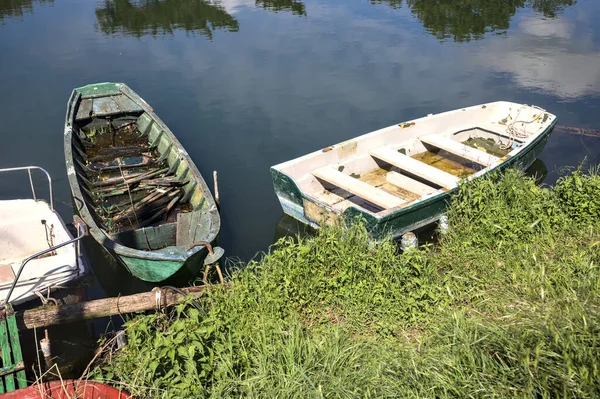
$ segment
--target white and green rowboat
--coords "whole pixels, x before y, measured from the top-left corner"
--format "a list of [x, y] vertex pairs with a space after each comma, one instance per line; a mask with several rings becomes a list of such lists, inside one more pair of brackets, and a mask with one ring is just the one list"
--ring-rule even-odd
[[361, 217], [374, 238], [391, 234], [394, 238], [437, 221], [449, 204], [450, 196], [462, 182], [481, 177], [495, 171], [511, 167], [525, 170], [536, 160], [542, 151], [556, 123], [556, 116], [538, 107], [509, 102], [499, 101], [427, 116], [374, 131], [271, 167], [272, 178], [276, 194], [285, 213], [317, 229], [324, 224], [341, 222], [351, 224]]

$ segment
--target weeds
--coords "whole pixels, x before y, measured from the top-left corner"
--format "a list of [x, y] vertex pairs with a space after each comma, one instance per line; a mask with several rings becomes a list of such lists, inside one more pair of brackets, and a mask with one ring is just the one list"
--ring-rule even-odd
[[560, 179], [555, 188], [541, 188], [518, 172], [510, 171], [504, 175], [472, 182], [460, 188], [449, 213], [449, 230], [437, 247], [399, 254], [393, 242], [370, 243], [366, 231], [359, 224], [343, 232], [335, 228], [324, 228], [316, 237], [281, 240], [267, 256], [231, 273], [232, 285], [205, 291], [201, 301], [205, 314], [187, 303], [179, 304], [172, 313], [142, 315], [127, 324], [129, 345], [104, 358], [89, 376], [113, 383], [119, 381], [138, 397], [271, 397], [310, 398], [403, 397], [418, 398], [597, 397], [600, 393], [599, 351], [600, 347], [600, 272], [600, 220], [599, 215], [600, 175], [578, 171]]

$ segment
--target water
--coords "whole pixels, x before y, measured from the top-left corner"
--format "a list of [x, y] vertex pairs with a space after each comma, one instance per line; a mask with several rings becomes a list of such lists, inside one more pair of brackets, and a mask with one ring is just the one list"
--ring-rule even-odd
[[[221, 243], [229, 256], [245, 260], [268, 248], [280, 231], [281, 209], [273, 191], [269, 166], [393, 123], [447, 110], [499, 99], [536, 104], [559, 116], [559, 125], [600, 128], [598, 116], [600, 101], [600, 3], [595, 0], [492, 0], [477, 2], [478, 10], [465, 0], [439, 2], [430, 0], [305, 0], [226, 0], [220, 3], [191, 0], [134, 1], [130, 0], [83, 1], [79, 0], [0, 0], [0, 134], [4, 138], [0, 166], [35, 164], [47, 168], [53, 177], [57, 208], [66, 220], [71, 220], [71, 202], [64, 163], [62, 133], [67, 100], [73, 87], [100, 81], [124, 81], [140, 94], [172, 129], [209, 182], [214, 169], [218, 171], [222, 214]], [[548, 170], [547, 184], [555, 180], [561, 167], [576, 165], [584, 159], [599, 163], [600, 139], [554, 133], [541, 159]], [[4, 184], [0, 189], [5, 193], [14, 187]]]

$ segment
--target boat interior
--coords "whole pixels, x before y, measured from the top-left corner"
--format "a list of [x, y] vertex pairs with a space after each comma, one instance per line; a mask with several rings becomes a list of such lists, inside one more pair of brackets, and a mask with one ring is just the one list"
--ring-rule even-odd
[[204, 195], [189, 166], [189, 157], [171, 138], [164, 127], [128, 96], [123, 94], [81, 99], [76, 106], [73, 127], [72, 150], [75, 169], [84, 200], [89, 204], [88, 209], [97, 224], [115, 241], [125, 246], [142, 250], [159, 250], [169, 246], [188, 246], [193, 242], [205, 240], [209, 230], [211, 221]]
[[352, 205], [379, 216], [456, 187], [461, 179], [469, 179], [483, 174], [509, 157], [515, 155], [551, 125], [554, 116], [537, 107], [505, 102], [499, 102], [441, 113], [384, 128], [272, 167], [293, 178], [303, 193], [337, 213], [342, 213], [348, 206]]

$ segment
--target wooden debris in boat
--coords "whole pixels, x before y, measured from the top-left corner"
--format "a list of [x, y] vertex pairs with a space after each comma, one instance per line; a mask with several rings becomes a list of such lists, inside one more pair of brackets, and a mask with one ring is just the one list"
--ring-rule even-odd
[[178, 191], [168, 195], [173, 197], [167, 206], [162, 208], [145, 221], [139, 223], [138, 228], [146, 227], [147, 226], [161, 218], [165, 214], [165, 220], [168, 216], [168, 213], [173, 206], [179, 201], [182, 196], [182, 192]]
[[120, 188], [124, 186], [130, 185], [153, 176], [159, 175], [167, 172], [169, 168], [163, 168], [157, 170], [149, 171], [145, 173], [135, 173], [125, 176], [117, 177], [92, 183], [93, 187], [97, 187], [112, 186], [111, 189], [115, 189]]
[[103, 180], [99, 180], [94, 182], [90, 182], [90, 185], [94, 188], [107, 187], [110, 189], [116, 188], [112, 185], [119, 184], [124, 182], [129, 178], [134, 178], [139, 176], [143, 174], [144, 173], [132, 173], [130, 174], [116, 177]]
[[166, 198], [171, 199], [170, 193], [175, 189], [169, 188], [167, 189], [158, 189], [149, 195], [138, 202], [133, 204], [124, 211], [113, 217], [113, 221], [118, 222], [122, 221], [124, 219], [130, 219], [140, 213], [147, 211], [147, 207], [152, 204], [155, 207], [162, 205], [168, 201], [163, 200]]
[[123, 129], [127, 127], [136, 125], [136, 120], [132, 120], [134, 121], [124, 123], [117, 127], [114, 127], [115, 131], [117, 131]]
[[148, 180], [140, 180], [140, 186], [182, 186], [188, 183], [189, 181], [183, 179], [179, 179], [175, 177], [165, 177], [156, 179]]
[[147, 188], [139, 187], [139, 186], [137, 187], [128, 187], [117, 189], [112, 189], [112, 191], [108, 191], [108, 190], [97, 193], [103, 198], [107, 198], [124, 195], [130, 193], [132, 193], [142, 191], [146, 191], [149, 189]]
[[[141, 161], [136, 163], [125, 163], [123, 158], [117, 158], [113, 161], [109, 162], [103, 162], [91, 163], [86, 166], [89, 171], [95, 173], [105, 173], [118, 170], [125, 169], [141, 168], [144, 167], [156, 166], [156, 161], [148, 156], [140, 156]], [[113, 164], [115, 161], [117, 164]]]
[[123, 211], [131, 205], [132, 201], [135, 202], [141, 201], [143, 199], [148, 195], [148, 189], [140, 190], [129, 193], [125, 192], [125, 198], [120, 201], [114, 201], [107, 207], [102, 209], [104, 216], [111, 216]]
[[97, 155], [88, 159], [88, 162], [93, 162], [104, 161], [120, 157], [129, 156], [137, 156], [141, 155], [148, 156], [152, 156], [151, 152], [155, 150], [155, 148], [150, 147], [134, 146], [129, 147], [116, 147], [102, 148], [97, 151]]
[[180, 201], [183, 196], [183, 192], [182, 195], [176, 197], [167, 205], [165, 215], [165, 220], [167, 220], [170, 212], [176, 204]]

